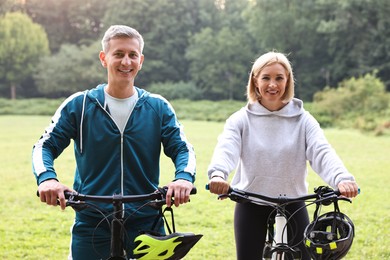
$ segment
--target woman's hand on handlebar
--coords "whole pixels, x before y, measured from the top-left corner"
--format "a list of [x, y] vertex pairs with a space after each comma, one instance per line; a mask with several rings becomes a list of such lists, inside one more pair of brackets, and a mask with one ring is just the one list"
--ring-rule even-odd
[[166, 205], [167, 207], [171, 207], [172, 196], [173, 198], [174, 196], [174, 203], [177, 208], [180, 204], [183, 204], [189, 202], [191, 190], [194, 188], [193, 184], [189, 181], [183, 179], [179, 179], [172, 182], [167, 185], [168, 189], [167, 193], [166, 194]]
[[342, 181], [337, 185], [339, 192], [340, 190], [341, 195], [346, 196], [344, 197], [352, 198], [357, 196], [359, 192], [359, 188], [356, 182], [354, 181]]
[[57, 203], [58, 200], [62, 210], [66, 209], [66, 202], [64, 194], [64, 191], [72, 191], [72, 189], [71, 189], [57, 181], [57, 180], [52, 179], [42, 182], [38, 187], [38, 191], [41, 202], [43, 202], [49, 205], [55, 206], [59, 205]]
[[216, 195], [227, 194], [228, 192], [230, 187], [229, 183], [222, 178], [223, 177], [216, 176], [212, 178], [211, 178], [208, 184], [208, 187], [211, 193], [218, 194]]

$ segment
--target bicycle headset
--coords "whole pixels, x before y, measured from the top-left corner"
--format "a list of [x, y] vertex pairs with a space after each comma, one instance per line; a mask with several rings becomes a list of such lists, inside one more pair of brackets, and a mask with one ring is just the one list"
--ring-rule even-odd
[[346, 215], [340, 212], [336, 201], [334, 201], [335, 210], [324, 214], [317, 218], [318, 204], [314, 216], [313, 220], [306, 228], [304, 234], [306, 248], [313, 259], [340, 259], [347, 254], [353, 242], [354, 234], [354, 225], [351, 219]]

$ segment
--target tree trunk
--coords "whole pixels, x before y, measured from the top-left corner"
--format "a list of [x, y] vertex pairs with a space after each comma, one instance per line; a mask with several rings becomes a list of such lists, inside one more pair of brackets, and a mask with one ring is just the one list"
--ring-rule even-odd
[[16, 84], [12, 83], [10, 89], [10, 95], [12, 100], [16, 99]]

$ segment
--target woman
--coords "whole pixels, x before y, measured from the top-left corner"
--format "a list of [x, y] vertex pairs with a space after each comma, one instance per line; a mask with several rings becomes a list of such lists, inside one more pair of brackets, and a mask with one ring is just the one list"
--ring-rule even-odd
[[[326, 139], [318, 123], [303, 107], [303, 102], [294, 97], [294, 78], [290, 62], [284, 54], [276, 52], [268, 52], [257, 59], [252, 68], [247, 87], [248, 104], [230, 117], [226, 122], [223, 132], [220, 136], [208, 171], [210, 192], [217, 194], [226, 194], [229, 188], [228, 175], [236, 168], [236, 172], [231, 183], [232, 187], [273, 197], [277, 197], [282, 194], [288, 197], [297, 197], [308, 193], [308, 185], [306, 181], [308, 160], [313, 169], [329, 185], [339, 190], [344, 196], [355, 197], [358, 192], [358, 186], [354, 178], [345, 167]], [[234, 222], [237, 259], [261, 259], [262, 251], [265, 242], [267, 217], [273, 212], [273, 207], [257, 204], [248, 203], [242, 204], [236, 203]], [[293, 218], [293, 231], [289, 230], [294, 236], [294, 244], [298, 244], [304, 259], [310, 259], [302, 244], [304, 230], [309, 222], [307, 209], [298, 211]], [[291, 213], [303, 206], [304, 202], [288, 205], [287, 211]]]

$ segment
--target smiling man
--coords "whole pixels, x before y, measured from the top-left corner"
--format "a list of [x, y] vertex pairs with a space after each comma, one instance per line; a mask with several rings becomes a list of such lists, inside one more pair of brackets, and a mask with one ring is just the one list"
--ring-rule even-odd
[[[55, 113], [49, 126], [33, 148], [32, 159], [34, 173], [36, 177], [41, 201], [49, 205], [56, 206], [59, 199], [61, 208], [65, 209], [64, 191], [76, 191], [83, 194], [96, 195], [132, 195], [150, 193], [158, 189], [160, 176], [159, 163], [162, 144], [164, 153], [172, 159], [176, 169], [172, 182], [168, 183], [167, 206], [171, 206], [172, 193], [176, 194], [174, 204], [178, 206], [189, 201], [189, 195], [195, 179], [195, 156], [192, 146], [187, 140], [171, 106], [164, 98], [134, 86], [135, 79], [144, 61], [143, 49], [144, 43], [142, 36], [133, 28], [121, 25], [114, 25], [107, 30], [102, 40], [102, 50], [99, 56], [102, 66], [107, 69], [107, 83], [99, 85], [95, 88], [74, 94], [65, 100]], [[110, 227], [101, 222], [102, 216], [94, 209], [87, 209], [76, 213], [75, 222], [72, 228], [72, 235], [69, 259], [105, 259], [110, 256]], [[140, 230], [150, 230], [159, 212], [149, 207], [140, 208], [140, 204], [127, 204], [124, 209], [125, 219], [129, 218], [125, 226], [127, 232], [126, 251], [131, 258], [134, 245], [134, 239]], [[59, 182], [54, 166], [54, 161], [70, 143], [73, 139], [76, 167], [73, 188], [68, 187]], [[163, 221], [160, 217], [156, 231], [164, 233]], [[113, 205], [103, 205], [102, 212], [113, 212]]]

